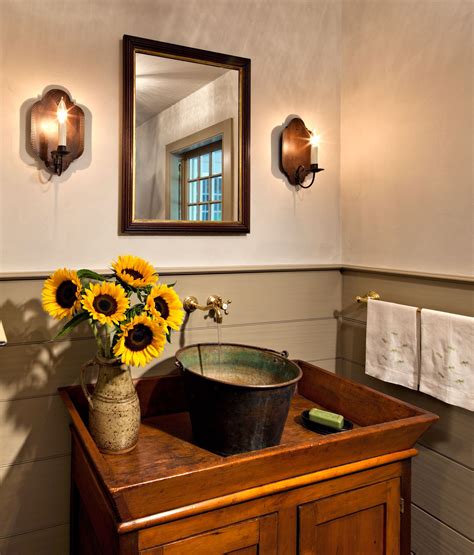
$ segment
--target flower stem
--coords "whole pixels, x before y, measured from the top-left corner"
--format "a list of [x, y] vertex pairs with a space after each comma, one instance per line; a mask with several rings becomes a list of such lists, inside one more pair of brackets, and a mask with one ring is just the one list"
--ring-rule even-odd
[[109, 358], [112, 358], [111, 347], [111, 331], [107, 323], [104, 327], [105, 350], [106, 354]]
[[92, 321], [91, 325], [98, 348], [98, 351], [99, 355], [104, 356], [104, 350], [102, 342], [100, 337], [99, 332], [97, 325], [93, 322]]

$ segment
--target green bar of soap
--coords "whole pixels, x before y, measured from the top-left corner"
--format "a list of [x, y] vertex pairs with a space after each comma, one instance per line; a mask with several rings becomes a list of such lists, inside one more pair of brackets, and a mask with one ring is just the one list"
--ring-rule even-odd
[[342, 429], [344, 422], [344, 417], [341, 415], [320, 409], [314, 408], [309, 411], [309, 419], [314, 422], [322, 425], [336, 429]]

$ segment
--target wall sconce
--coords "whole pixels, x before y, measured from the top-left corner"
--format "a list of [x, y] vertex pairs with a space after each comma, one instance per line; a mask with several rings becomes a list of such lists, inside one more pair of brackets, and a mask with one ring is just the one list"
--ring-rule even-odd
[[31, 111], [31, 144], [34, 152], [44, 163], [47, 170], [59, 176], [66, 170], [73, 161], [82, 155], [84, 148], [84, 113], [82, 109], [72, 102], [67, 92], [60, 89], [52, 89], [45, 94], [42, 99], [33, 105]]
[[[290, 184], [303, 188], [307, 188], [311, 187], [317, 173], [325, 170], [318, 166], [318, 155], [319, 137], [307, 129], [303, 121], [299, 118], [293, 118], [285, 129], [283, 130], [281, 138], [281, 168], [287, 177]], [[312, 173], [312, 181], [307, 185], [303, 184], [307, 176]]]

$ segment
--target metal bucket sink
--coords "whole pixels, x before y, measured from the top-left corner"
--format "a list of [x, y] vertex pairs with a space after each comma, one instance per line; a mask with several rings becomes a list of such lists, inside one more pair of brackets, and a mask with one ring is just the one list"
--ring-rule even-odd
[[265, 448], [279, 444], [296, 384], [302, 376], [302, 371], [295, 363], [287, 359], [286, 354], [264, 349], [242, 345], [209, 343], [187, 346], [176, 353], [176, 364], [182, 369], [188, 400], [194, 440], [199, 446], [222, 455], [228, 455]]

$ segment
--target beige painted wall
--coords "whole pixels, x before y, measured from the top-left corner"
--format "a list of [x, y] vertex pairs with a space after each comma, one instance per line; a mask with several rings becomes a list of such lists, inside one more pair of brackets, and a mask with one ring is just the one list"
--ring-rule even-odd
[[[301, 0], [296, 3], [291, 0], [198, 0], [87, 0], [59, 2], [52, 0], [1, 0], [0, 48], [6, 51], [1, 58], [0, 101], [1, 105], [0, 164], [1, 199], [0, 216], [1, 234], [0, 271], [49, 270], [59, 266], [106, 267], [118, 253], [131, 252], [148, 258], [158, 266], [172, 267], [255, 264], [328, 263], [339, 260], [339, 95], [341, 3], [333, 0]], [[252, 58], [251, 180], [251, 235], [234, 237], [121, 237], [117, 235], [120, 161], [121, 95], [121, 38], [124, 33]], [[63, 85], [89, 113], [85, 155], [63, 176], [43, 185], [33, 161], [25, 152], [25, 110], [50, 85]], [[289, 114], [299, 114], [311, 126], [319, 125], [325, 141], [320, 158], [326, 170], [318, 179], [318, 187], [296, 193], [277, 169], [278, 128]]]
[[343, 263], [443, 273], [472, 274], [473, 266], [473, 164], [473, 83], [472, 2], [456, 0], [379, 0], [348, 0], [343, 2], [342, 36], [341, 134], [341, 219], [343, 223]]

